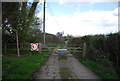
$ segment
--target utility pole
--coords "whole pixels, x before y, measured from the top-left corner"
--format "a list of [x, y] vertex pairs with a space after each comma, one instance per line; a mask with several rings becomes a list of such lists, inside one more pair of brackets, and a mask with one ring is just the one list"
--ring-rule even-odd
[[44, 9], [43, 14], [43, 27], [44, 37], [43, 35], [44, 39], [43, 37], [44, 43], [45, 45], [45, 6], [46, 0], [44, 0], [44, 4], [43, 11]]

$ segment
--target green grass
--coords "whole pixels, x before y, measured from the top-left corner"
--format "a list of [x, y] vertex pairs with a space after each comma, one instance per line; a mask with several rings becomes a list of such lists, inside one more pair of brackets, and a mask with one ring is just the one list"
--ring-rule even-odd
[[113, 71], [113, 68], [109, 67], [104, 67], [104, 66], [99, 64], [96, 62], [94, 62], [88, 59], [79, 59], [79, 61], [85, 65], [93, 71], [98, 75], [102, 78], [101, 79], [105, 80], [106, 81], [112, 81], [113, 79], [117, 79], [118, 80], [117, 74]]
[[101, 63], [92, 61], [86, 58], [84, 58], [82, 57], [82, 53], [77, 53], [73, 51], [73, 55], [83, 64], [89, 68], [99, 76], [101, 77], [99, 78], [106, 80], [104, 81], [109, 81], [114, 79], [118, 79], [118, 76], [115, 72], [114, 68], [112, 66], [111, 62], [108, 60], [107, 59], [105, 60]]
[[28, 54], [30, 55], [26, 54], [24, 58], [14, 58], [16, 57], [12, 58], [8, 57], [3, 57], [2, 60], [2, 69], [3, 67], [2, 74], [2, 78], [5, 79], [31, 79], [33, 72], [34, 72], [48, 59], [45, 57], [41, 55], [43, 54]]

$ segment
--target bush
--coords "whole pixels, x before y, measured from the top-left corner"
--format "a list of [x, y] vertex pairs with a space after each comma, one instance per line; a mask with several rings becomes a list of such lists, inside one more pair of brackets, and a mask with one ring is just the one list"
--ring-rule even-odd
[[[76, 45], [84, 47], [83, 46], [83, 45], [85, 42], [87, 46], [86, 49], [86, 54], [85, 58], [86, 58], [94, 62], [98, 62], [97, 63], [102, 65], [104, 68], [108, 68], [109, 69], [105, 69], [105, 70], [109, 72], [113, 71], [111, 70], [116, 71], [117, 74], [120, 75], [120, 53], [119, 55], [120, 51], [120, 45], [119, 47], [120, 41], [120, 33], [113, 33], [115, 34], [101, 35], [89, 35], [78, 38], [73, 38], [69, 40], [68, 44], [72, 45]], [[78, 55], [75, 57], [79, 57], [79, 54], [75, 54]]]

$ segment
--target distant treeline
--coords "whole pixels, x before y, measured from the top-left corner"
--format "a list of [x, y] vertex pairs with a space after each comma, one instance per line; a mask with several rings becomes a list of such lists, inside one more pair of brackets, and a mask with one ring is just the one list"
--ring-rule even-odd
[[108, 67], [112, 66], [115, 70], [117, 74], [118, 73], [120, 76], [120, 33], [116, 33], [112, 34], [113, 33], [106, 35], [99, 34], [101, 35], [89, 35], [77, 38], [71, 38], [68, 43], [68, 44], [73, 45], [77, 45], [81, 47], [83, 47], [83, 44], [86, 43], [86, 54], [85, 58], [86, 58], [95, 62], [99, 62], [98, 63], [103, 65], [107, 67]]

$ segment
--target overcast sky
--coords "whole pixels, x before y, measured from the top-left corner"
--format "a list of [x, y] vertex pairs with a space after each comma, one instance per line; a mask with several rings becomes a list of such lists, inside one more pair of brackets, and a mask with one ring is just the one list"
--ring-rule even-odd
[[[81, 35], [80, 36], [92, 34], [104, 34], [108, 33], [113, 32], [113, 33], [118, 31], [118, 2], [108, 2], [110, 1], [105, 2], [99, 1], [101, 2], [94, 2], [95, 0], [91, 2], [83, 2], [77, 1], [79, 2], [71, 1], [71, 2], [69, 1], [61, 0], [53, 2], [52, 1], [48, 1], [46, 0], [46, 31], [47, 33], [56, 34], [58, 32], [60, 32], [64, 31], [64, 35], [71, 34], [69, 35], [77, 36]], [[37, 8], [37, 14], [36, 12], [37, 17], [43, 17], [42, 12], [43, 14], [42, 5], [39, 5]]]

